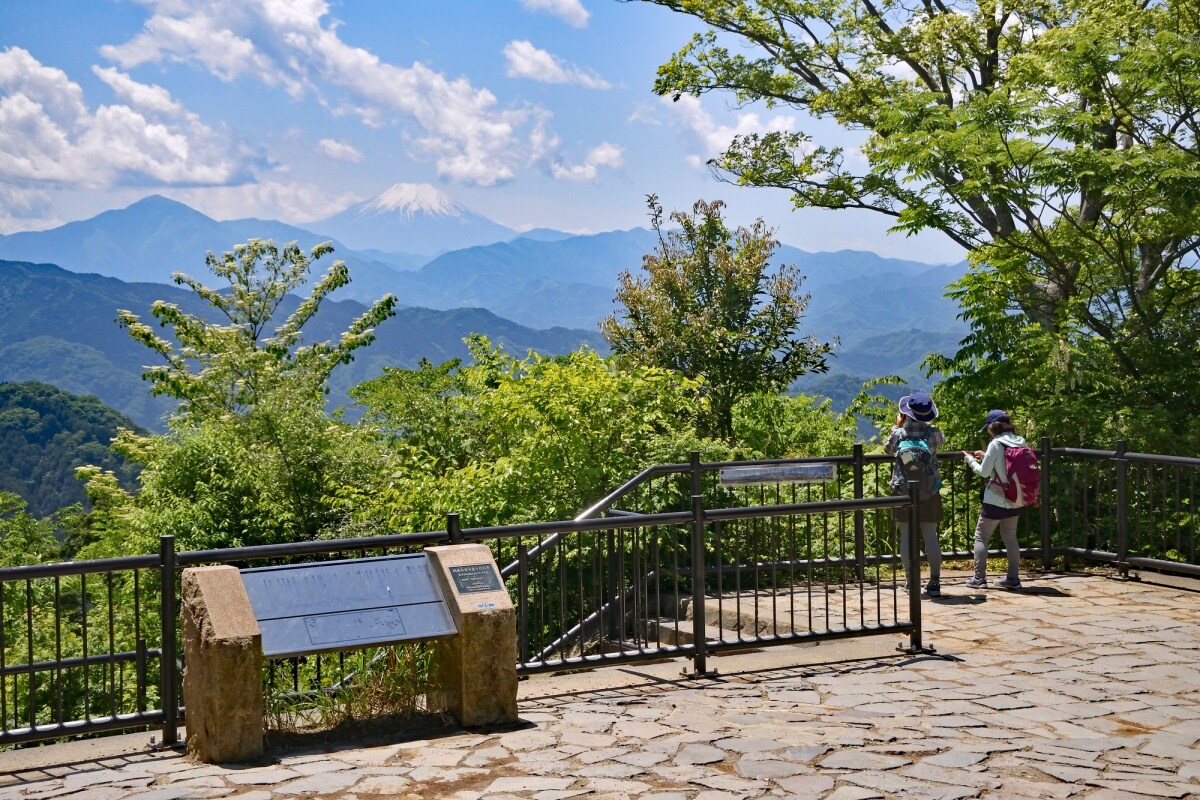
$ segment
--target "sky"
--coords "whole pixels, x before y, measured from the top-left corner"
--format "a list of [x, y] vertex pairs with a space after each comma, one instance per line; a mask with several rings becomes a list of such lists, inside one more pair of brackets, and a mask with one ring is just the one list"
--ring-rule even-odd
[[655, 193], [666, 211], [687, 210], [698, 200], [724, 200], [729, 223], [746, 226], [761, 217], [783, 242], [812, 252], [854, 249], [930, 263], [957, 262], [965, 254], [942, 236], [887, 234], [888, 218], [863, 211], [794, 210], [784, 190], [736, 187], [716, 179], [706, 165], [739, 133], [805, 129], [820, 142], [854, 146], [854, 136], [787, 107], [736, 106], [732, 97], [715, 94], [673, 102], [652, 93], [656, 69], [701, 28], [693, 19], [645, 3], [597, 0], [0, 0], [0, 233], [51, 228], [160, 193], [220, 220], [254, 217], [307, 226], [399, 183], [430, 183], [469, 209], [518, 231], [542, 226], [580, 234], [649, 226], [645, 196]]

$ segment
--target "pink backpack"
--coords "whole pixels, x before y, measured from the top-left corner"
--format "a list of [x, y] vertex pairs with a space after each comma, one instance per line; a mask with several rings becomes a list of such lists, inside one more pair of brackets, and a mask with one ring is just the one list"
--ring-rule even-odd
[[1027, 445], [1011, 446], [1005, 445], [1005, 464], [1008, 477], [1008, 482], [996, 481], [1002, 487], [1006, 499], [1010, 502], [1017, 502], [1020, 497], [1024, 506], [1035, 506], [1039, 503], [1040, 471], [1037, 453]]

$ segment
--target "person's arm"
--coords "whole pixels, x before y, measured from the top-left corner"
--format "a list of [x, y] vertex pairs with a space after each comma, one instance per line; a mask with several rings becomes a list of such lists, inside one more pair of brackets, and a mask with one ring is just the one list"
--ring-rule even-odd
[[884, 452], [889, 455], [894, 455], [898, 444], [903, 434], [903, 428], [899, 427], [894, 427], [884, 445]]
[[931, 433], [929, 437], [929, 443], [931, 450], [935, 453], [939, 451], [946, 443], [946, 437], [943, 431], [939, 428], [935, 427], [931, 429]]
[[993, 439], [989, 444], [982, 460], [979, 465], [979, 469], [975, 472], [982, 477], [990, 479], [996, 476], [998, 463], [1002, 462], [1004, 457], [1004, 445], [997, 439]]

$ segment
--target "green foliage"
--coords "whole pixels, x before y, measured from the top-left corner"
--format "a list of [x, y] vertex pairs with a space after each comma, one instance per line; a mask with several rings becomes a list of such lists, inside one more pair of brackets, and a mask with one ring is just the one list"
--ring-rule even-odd
[[45, 384], [29, 382], [16, 384], [0, 383], [0, 490], [19, 494], [28, 505], [29, 513], [36, 517], [47, 517], [63, 507], [85, 501], [83, 487], [75, 477], [76, 468], [86, 465], [96, 465], [113, 472], [124, 486], [133, 487], [136, 481], [136, 469], [108, 448], [120, 428], [136, 428], [131, 422], [93, 397], [76, 397]]
[[414, 716], [423, 712], [444, 710], [428, 704], [437, 691], [433, 678], [435, 647], [428, 642], [379, 648], [365, 648], [343, 658], [303, 657], [272, 662], [262, 676], [268, 732], [290, 732], [298, 730], [328, 729], [349, 723], [387, 716]]
[[344, 487], [345, 506], [391, 530], [434, 530], [444, 528], [446, 513], [460, 513], [465, 526], [571, 518], [649, 464], [682, 459], [697, 442], [692, 432], [696, 412], [692, 382], [657, 368], [635, 367], [622, 371], [589, 349], [550, 359], [533, 354], [521, 360], [491, 346], [484, 336], [468, 341], [475, 362], [469, 366], [456, 361], [412, 371], [389, 369], [381, 377], [355, 388], [354, 395], [368, 410], [363, 420], [387, 437], [404, 466], [381, 488]]
[[757, 392], [781, 392], [801, 373], [826, 371], [825, 355], [830, 346], [797, 336], [797, 327], [809, 298], [798, 294], [801, 279], [795, 267], [784, 266], [768, 275], [769, 260], [779, 245], [761, 220], [731, 233], [721, 215], [723, 203], [698, 201], [690, 214], [675, 211], [670, 218], [680, 229], [664, 232], [661, 206], [653, 195], [648, 198], [653, 228], [659, 236], [657, 250], [643, 257], [644, 277], [634, 278], [628, 270], [620, 276], [616, 299], [625, 309], [602, 322], [602, 331], [616, 355], [630, 363], [672, 370], [698, 382], [705, 404], [698, 419], [699, 435], [732, 438], [732, 410], [738, 399]]
[[[267, 335], [285, 296], [305, 282], [311, 261], [292, 244], [280, 249], [272, 243], [253, 240], [218, 258], [209, 253], [207, 265], [230, 286], [220, 292], [182, 274], [175, 277], [224, 317], [226, 324], [216, 324], [169, 303], [155, 303], [152, 314], [172, 330], [179, 349], [130, 312], [119, 312], [119, 320], [135, 339], [161, 355], [167, 363], [146, 372], [153, 391], [182, 401], [166, 435], [149, 437], [124, 432], [115, 443], [115, 450], [143, 467], [141, 492], [131, 502], [115, 491], [103, 473], [90, 471], [89, 492], [106, 500], [100, 514], [79, 521], [79, 529], [100, 523], [109, 530], [79, 534], [93, 552], [125, 547], [148, 553], [159, 535], [175, 534], [179, 549], [211, 548], [310, 539], [333, 531], [345, 515], [325, 498], [331, 486], [360, 485], [381, 471], [382, 452], [368, 432], [329, 417], [323, 402], [330, 371], [374, 339], [374, 326], [392, 314], [396, 299], [388, 295], [351, 324], [336, 343], [304, 344], [300, 335], [326, 296], [349, 280], [344, 265], [336, 261], [301, 304]], [[312, 250], [313, 261], [331, 251], [325, 244]]]
[[316, 314], [325, 297], [350, 281], [344, 262], [335, 262], [312, 288], [312, 294], [266, 337], [285, 297], [305, 283], [312, 263], [333, 250], [328, 243], [314, 247], [308, 257], [293, 243], [280, 249], [272, 242], [253, 239], [218, 257], [209, 252], [205, 262], [214, 276], [229, 282], [229, 289], [215, 290], [184, 274], [176, 273], [173, 281], [188, 288], [226, 319], [226, 324], [215, 324], [172, 303], [157, 301], [151, 311], [162, 327], [171, 326], [179, 350], [129, 311], [118, 310], [118, 320], [135, 340], [161, 355], [167, 364], [149, 368], [145, 375], [152, 385], [152, 393], [182, 400], [179, 419], [207, 421], [250, 411], [262, 405], [264, 398], [288, 395], [307, 402], [323, 394], [330, 374], [337, 365], [351, 361], [353, 352], [375, 340], [374, 327], [394, 313], [396, 299], [388, 294], [352, 323], [336, 343], [301, 344], [302, 327]]
[[794, 397], [776, 394], [755, 394], [742, 398], [733, 409], [733, 427], [735, 440], [760, 456], [769, 459], [791, 457], [849, 454], [855, 438], [856, 421], [853, 414], [833, 414], [831, 400], [820, 401], [803, 395]]
[[57, 560], [60, 547], [54, 533], [54, 523], [49, 520], [39, 520], [29, 514], [25, 501], [16, 494], [0, 490], [0, 566], [18, 566]]
[[1144, 446], [1192, 453], [1200, 443], [1200, 398], [1197, 394], [1200, 291], [1197, 250], [1200, 245], [1200, 16], [1187, 0], [1022, 0], [1001, 4], [988, 0], [956, 4], [861, 3], [856, 0], [647, 0], [695, 17], [709, 26], [660, 68], [654, 91], [673, 96], [727, 90], [740, 102], [781, 103], [862, 134], [860, 161], [799, 131], [740, 136], [713, 165], [738, 183], [788, 189], [797, 207], [868, 209], [894, 218], [896, 232], [940, 231], [970, 252], [971, 272], [954, 287], [973, 331], [954, 358], [933, 358], [927, 366], [953, 378], [943, 395], [973, 414], [990, 407], [1011, 406], [1041, 432], [1074, 445], [1081, 437], [1123, 436]]

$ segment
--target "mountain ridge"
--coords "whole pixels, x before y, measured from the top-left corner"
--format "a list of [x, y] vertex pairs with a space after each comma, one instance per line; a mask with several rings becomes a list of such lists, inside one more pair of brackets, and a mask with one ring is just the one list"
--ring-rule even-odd
[[[0, 313], [7, 323], [0, 327], [0, 382], [40, 381], [76, 395], [92, 395], [144, 427], [162, 431], [164, 417], [175, 406], [169, 399], [152, 397], [141, 375], [155, 356], [116, 324], [116, 309], [127, 309], [149, 322], [151, 305], [158, 300], [176, 303], [184, 312], [209, 317], [213, 309], [186, 289], [158, 283], [128, 283], [106, 276], [76, 273], [54, 265], [0, 260]], [[452, 309], [445, 312], [406, 306], [376, 328], [376, 342], [358, 353], [351, 363], [337, 367], [330, 380], [330, 406], [349, 405], [347, 389], [380, 373], [385, 366], [414, 369], [422, 357], [437, 362], [470, 355], [462, 340], [472, 333], [482, 333], [511, 353], [522, 355], [530, 349], [549, 355], [564, 353], [585, 345], [604, 353], [608, 349], [598, 331], [549, 328], [535, 331], [480, 309]], [[334, 340], [367, 308], [355, 300], [336, 300], [330, 297], [305, 327], [305, 342]], [[301, 300], [289, 294], [279, 312], [289, 314]]]

